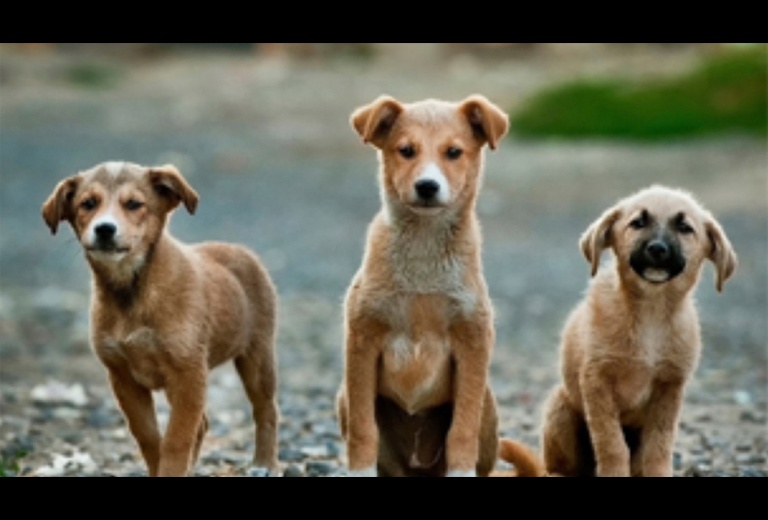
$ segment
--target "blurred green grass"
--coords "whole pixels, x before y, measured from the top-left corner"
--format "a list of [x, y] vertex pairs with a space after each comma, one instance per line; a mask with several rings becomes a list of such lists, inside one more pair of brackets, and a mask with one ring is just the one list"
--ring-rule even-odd
[[767, 45], [757, 45], [731, 50], [711, 57], [695, 70], [679, 77], [640, 83], [621, 80], [597, 80], [570, 82], [536, 94], [522, 105], [521, 109], [511, 116], [511, 125], [514, 134], [521, 137], [612, 138], [620, 139], [655, 140], [703, 135], [726, 132], [738, 132], [766, 136], [767, 132]]
[[100, 63], [85, 63], [73, 64], [63, 71], [64, 78], [70, 83], [79, 87], [94, 89], [108, 89], [116, 86], [120, 80], [121, 72], [117, 67]]

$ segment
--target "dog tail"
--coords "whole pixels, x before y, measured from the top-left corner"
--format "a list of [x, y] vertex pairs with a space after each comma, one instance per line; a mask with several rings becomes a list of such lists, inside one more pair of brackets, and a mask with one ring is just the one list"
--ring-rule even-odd
[[543, 462], [538, 455], [531, 448], [520, 442], [507, 438], [499, 438], [498, 454], [501, 459], [515, 466], [515, 471], [495, 471], [490, 475], [499, 477], [508, 476], [531, 477], [540, 477], [546, 475], [546, 470]]

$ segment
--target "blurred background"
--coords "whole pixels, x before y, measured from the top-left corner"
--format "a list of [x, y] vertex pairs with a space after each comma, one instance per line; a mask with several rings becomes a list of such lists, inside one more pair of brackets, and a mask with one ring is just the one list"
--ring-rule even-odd
[[[281, 321], [278, 346], [285, 429], [284, 446], [324, 437], [329, 450], [304, 457], [334, 460], [340, 453], [331, 400], [342, 374], [341, 303], [346, 287], [360, 263], [366, 226], [379, 206], [375, 149], [362, 144], [348, 123], [351, 111], [385, 93], [407, 102], [432, 97], [456, 101], [480, 92], [510, 115], [511, 133], [495, 152], [487, 151], [485, 185], [477, 207], [484, 228], [484, 267], [497, 312], [497, 345], [490, 374], [500, 403], [503, 431], [536, 444], [539, 405], [557, 377], [557, 343], [562, 322], [587, 285], [588, 267], [577, 247], [578, 236], [609, 204], [655, 182], [688, 189], [719, 218], [739, 255], [739, 269], [720, 294], [714, 290], [712, 265], [707, 265], [697, 292], [705, 344], [701, 364], [688, 393], [676, 469], [681, 472], [766, 470], [766, 404], [768, 396], [768, 147], [766, 143], [766, 45], [758, 44], [334, 43], [140, 43], [122, 44], [0, 43], [0, 407], [0, 472], [23, 473], [48, 462], [51, 453], [91, 442], [98, 465], [131, 461], [134, 454], [110, 455], [98, 452], [109, 436], [101, 430], [120, 426], [102, 369], [88, 347], [89, 271], [68, 225], [52, 237], [40, 216], [40, 206], [60, 179], [106, 160], [125, 160], [147, 165], [174, 163], [202, 196], [195, 216], [177, 210], [170, 227], [182, 241], [227, 240], [247, 244], [261, 255], [279, 288]], [[210, 405], [243, 414], [247, 407], [234, 374], [225, 366], [214, 375]], [[222, 418], [220, 440], [226, 444], [227, 421]]]

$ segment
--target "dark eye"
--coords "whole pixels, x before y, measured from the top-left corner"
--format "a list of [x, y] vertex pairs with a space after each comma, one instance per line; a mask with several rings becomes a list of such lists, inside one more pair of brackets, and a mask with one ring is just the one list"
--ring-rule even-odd
[[634, 229], [641, 229], [647, 226], [648, 222], [648, 215], [644, 210], [641, 215], [630, 221], [629, 226]]
[[693, 228], [690, 225], [683, 221], [679, 221], [677, 224], [677, 231], [682, 234], [690, 234], [694, 232]]
[[446, 156], [451, 160], [455, 160], [457, 159], [462, 155], [463, 151], [462, 149], [455, 147], [449, 147], [446, 152]]
[[638, 217], [630, 222], [629, 226], [634, 229], [641, 229], [645, 227], [646, 225], [646, 221], [643, 217]]
[[93, 197], [91, 197], [86, 199], [80, 203], [80, 208], [81, 208], [86, 211], [91, 211], [97, 207], [98, 203], [98, 201]]
[[144, 206], [144, 203], [136, 200], [134, 199], [129, 199], [125, 204], [125, 208], [130, 211], [134, 211]]
[[410, 159], [414, 157], [416, 152], [413, 146], [413, 145], [408, 144], [410, 145], [405, 145], [398, 148], [398, 152], [399, 152], [401, 156], [407, 159]]

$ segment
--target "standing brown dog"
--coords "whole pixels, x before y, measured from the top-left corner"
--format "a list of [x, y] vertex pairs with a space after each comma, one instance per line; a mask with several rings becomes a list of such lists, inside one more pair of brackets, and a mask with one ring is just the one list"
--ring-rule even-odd
[[[716, 287], [719, 292], [734, 271], [738, 259], [719, 223], [686, 192], [653, 185], [625, 199], [603, 213], [581, 237], [580, 246], [595, 276], [583, 300], [568, 318], [562, 335], [561, 352], [562, 383], [552, 391], [545, 406], [542, 441], [544, 459], [548, 472], [561, 475], [636, 476], [672, 476], [672, 451], [685, 386], [697, 365], [701, 349], [699, 323], [692, 293], [699, 279], [704, 261], [710, 259], [716, 266]], [[601, 253], [606, 247], [613, 250], [616, 265], [598, 271]]]
[[[147, 168], [132, 163], [107, 162], [61, 181], [42, 207], [42, 216], [54, 235], [61, 220], [69, 221], [84, 250], [92, 272], [91, 337], [93, 350], [107, 369], [114, 395], [139, 446], [151, 476], [185, 476], [196, 461], [208, 424], [204, 411], [208, 370], [232, 358], [252, 405], [257, 434], [254, 464], [278, 471], [277, 450], [278, 411], [276, 397], [276, 363], [275, 356], [276, 296], [274, 286], [258, 258], [243, 246], [213, 242], [187, 246], [172, 238], [165, 227], [170, 212], [181, 203], [193, 214], [199, 197], [173, 165]], [[160, 436], [151, 391], [165, 389], [171, 411], [165, 435]]]
[[482, 177], [484, 144], [494, 150], [508, 128], [507, 115], [481, 95], [474, 95], [456, 104], [432, 99], [406, 105], [386, 95], [352, 113], [351, 125], [364, 141], [377, 147], [382, 208], [369, 226], [364, 260], [348, 290], [345, 303], [345, 373], [337, 398], [337, 412], [346, 446], [350, 474], [364, 476], [433, 476], [488, 475], [497, 459], [497, 418], [495, 400], [487, 379], [494, 339], [493, 312], [481, 266], [481, 236], [475, 206]]

